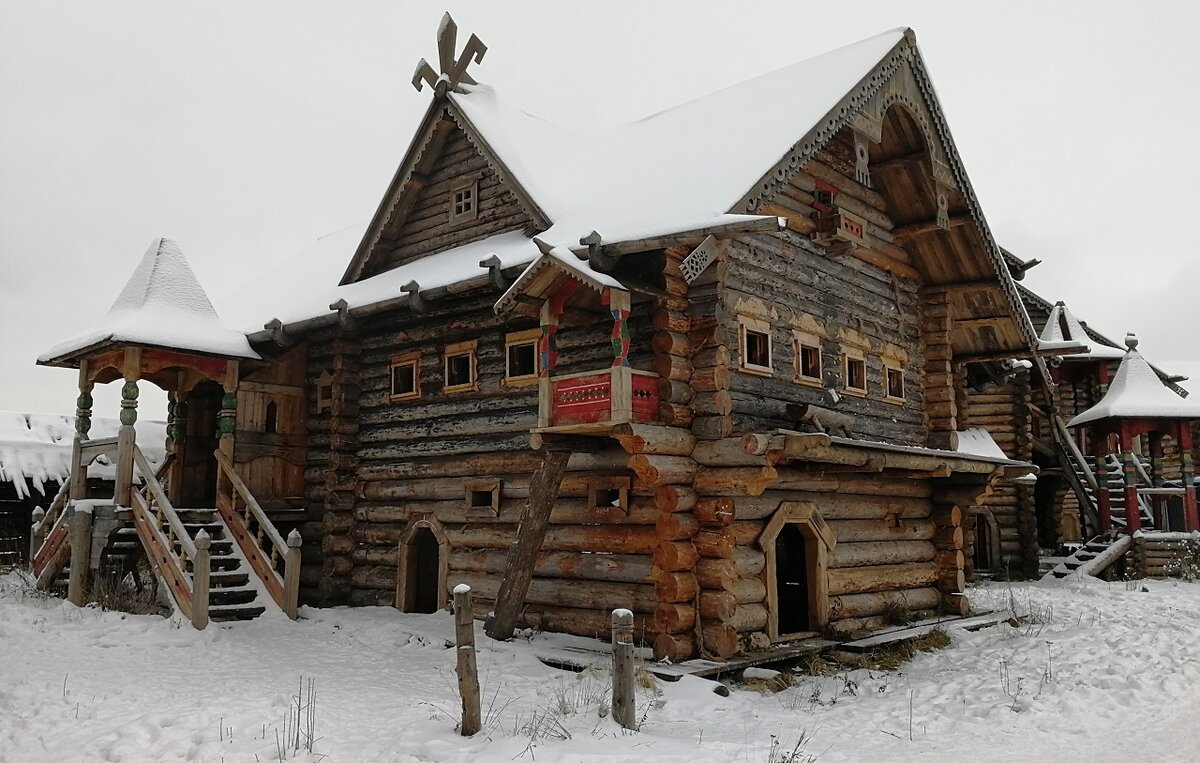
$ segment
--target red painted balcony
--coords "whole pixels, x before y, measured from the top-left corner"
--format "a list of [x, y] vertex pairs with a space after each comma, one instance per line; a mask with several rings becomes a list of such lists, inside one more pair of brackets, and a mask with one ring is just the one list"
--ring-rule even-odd
[[549, 403], [549, 413], [543, 409], [541, 419], [548, 427], [565, 427], [581, 425], [608, 425], [632, 422], [651, 422], [656, 420], [658, 401], [656, 374], [623, 367], [614, 367], [606, 370], [578, 373], [549, 378], [549, 401], [543, 396], [542, 405]]

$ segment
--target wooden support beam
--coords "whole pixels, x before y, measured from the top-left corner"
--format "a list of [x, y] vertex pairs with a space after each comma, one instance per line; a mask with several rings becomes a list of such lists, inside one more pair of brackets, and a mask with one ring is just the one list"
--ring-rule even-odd
[[[629, 254], [700, 242], [710, 235], [720, 238], [755, 233], [774, 233], [786, 228], [786, 222], [781, 223], [777, 216], [768, 216], [699, 228], [666, 235], [603, 244], [599, 247], [605, 256], [618, 257]], [[571, 249], [581, 258], [586, 258], [589, 252], [589, 246], [594, 247], [597, 234], [593, 233], [581, 241], [583, 247]]]
[[953, 319], [952, 329], [957, 328], [968, 329], [977, 328], [985, 326], [991, 326], [1015, 320], [1012, 315], [999, 315], [997, 316], [989, 316], [959, 319]]
[[922, 150], [886, 159], [878, 160], [871, 162], [871, 168], [872, 172], [883, 171], [898, 167], [905, 167], [930, 161], [928, 152]]
[[999, 279], [987, 279], [926, 285], [923, 291], [928, 294], [939, 293], [956, 293], [1001, 290], [1001, 285]]
[[505, 640], [511, 638], [522, 610], [532, 577], [537, 555], [545, 538], [552, 508], [558, 495], [562, 479], [571, 453], [560, 451], [545, 451], [544, 458], [532, 475], [529, 498], [524, 503], [516, 540], [509, 553], [504, 576], [496, 599], [494, 612], [485, 625], [485, 630], [492, 639]]
[[[894, 238], [902, 238], [918, 236], [931, 232], [946, 230], [935, 220], [927, 220], [894, 227], [891, 232]], [[971, 223], [973, 219], [967, 215], [954, 215], [949, 218], [950, 228], [959, 227]]]

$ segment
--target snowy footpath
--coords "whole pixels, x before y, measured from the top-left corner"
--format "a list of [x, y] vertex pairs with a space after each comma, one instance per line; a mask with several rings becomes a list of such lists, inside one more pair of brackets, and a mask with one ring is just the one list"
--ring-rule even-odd
[[[32, 595], [18, 574], [0, 575], [0, 762], [81, 761], [540, 761], [951, 761], [1200, 761], [1200, 585], [1180, 582], [993, 584], [973, 591], [975, 606], [1017, 607], [1031, 612], [1030, 622], [1017, 628], [1004, 624], [971, 633], [953, 632], [950, 648], [920, 655], [894, 672], [858, 670], [820, 677], [800, 676], [795, 686], [770, 695], [735, 687], [728, 698], [712, 692], [713, 683], [695, 677], [638, 690], [639, 733], [623, 732], [606, 715], [608, 673], [598, 670], [575, 674], [546, 667], [534, 657], [534, 648], [571, 642], [562, 636], [531, 635], [501, 645], [477, 634], [486, 729], [470, 740], [457, 736], [452, 618], [445, 614], [416, 616], [385, 609], [305, 609], [298, 624], [277, 617], [198, 633], [176, 619], [105, 612]], [[294, 697], [311, 686], [314, 704], [301, 714], [300, 731], [314, 731], [312, 751], [294, 751]]]

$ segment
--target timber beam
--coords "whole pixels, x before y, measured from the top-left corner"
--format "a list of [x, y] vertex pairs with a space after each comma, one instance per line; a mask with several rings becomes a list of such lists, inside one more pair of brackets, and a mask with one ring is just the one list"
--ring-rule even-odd
[[[939, 225], [936, 220], [927, 220], [899, 226], [893, 228], [891, 234], [897, 238], [904, 238], [917, 236], [936, 231], [947, 230], [943, 226]], [[954, 215], [949, 218], [949, 228], [960, 227], [972, 222], [972, 218], [967, 215]]]
[[605, 272], [603, 265], [610, 262], [615, 266], [617, 259], [625, 255], [683, 245], [696, 244], [711, 235], [719, 239], [757, 233], [776, 233], [787, 228], [786, 218], [774, 216], [762, 216], [734, 222], [703, 227], [660, 236], [628, 240], [606, 244], [602, 243], [600, 234], [594, 231], [580, 240], [581, 247], [571, 249], [579, 258], [591, 260], [592, 252], [599, 252], [600, 258], [591, 262], [592, 266], [601, 272]]

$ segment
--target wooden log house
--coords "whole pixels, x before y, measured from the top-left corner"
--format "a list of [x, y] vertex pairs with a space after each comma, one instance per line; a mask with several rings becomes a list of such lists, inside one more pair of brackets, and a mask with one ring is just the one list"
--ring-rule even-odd
[[[1039, 337], [1039, 349], [1051, 361], [1043, 373], [1028, 362], [974, 367], [967, 417], [971, 426], [984, 428], [1008, 457], [1034, 462], [1039, 468], [1038, 475], [998, 487], [966, 520], [968, 579], [980, 573], [1033, 577], [1056, 566], [1064, 549], [1129, 526], [1126, 505], [1126, 475], [1121, 460], [1127, 452], [1136, 456], [1135, 483], [1139, 488], [1133, 526], [1152, 532], [1186, 531], [1184, 471], [1195, 459], [1194, 441], [1171, 426], [1159, 436], [1133, 434], [1125, 439], [1126, 451], [1115, 447], [1116, 440], [1097, 442], [1087, 427], [1068, 428], [1068, 422], [1102, 401], [1127, 351], [1079, 319], [1063, 302], [1051, 302], [1018, 282], [1017, 288]], [[1182, 406], [1186, 393], [1177, 383], [1182, 380], [1150, 365], [1161, 384]], [[1024, 261], [1004, 251], [1013, 278], [1019, 282], [1038, 261]], [[1101, 523], [1101, 510], [1106, 503], [1110, 522]]]
[[[262, 354], [303, 352], [307, 359], [306, 549], [320, 548], [319, 565], [304, 565], [305, 594], [321, 603], [386, 604], [414, 612], [445, 607], [451, 585], [469, 582], [494, 635], [524, 626], [603, 637], [613, 607], [631, 608], [639, 637], [673, 660], [700, 654], [723, 657], [821, 631], [846, 636], [925, 611], [965, 612], [962, 516], [991, 490], [1033, 468], [1004, 457], [961, 453], [955, 448], [971, 365], [1036, 357], [1036, 337], [955, 152], [911, 31], [889, 33], [604, 134], [573, 141], [509, 106], [465, 72], [484, 50], [474, 37], [459, 56], [452, 23], [443, 25], [441, 73], [422, 65], [414, 82], [434, 89], [430, 106], [327, 311], [272, 322], [250, 337]], [[800, 110], [776, 96], [819, 78], [829, 91]], [[720, 114], [721, 131], [704, 126]]]
[[[440, 28], [438, 70], [422, 59], [412, 83], [432, 91], [427, 111], [339, 283], [323, 284], [325, 298], [298, 304], [300, 290], [256, 284], [248, 351], [221, 352], [193, 343], [114, 338], [50, 355], [44, 362], [80, 368], [82, 389], [103, 380], [149, 378], [172, 392], [174, 471], [145, 505], [239, 505], [218, 515], [264, 582], [270, 575], [237, 522], [296, 532], [300, 599], [315, 604], [385, 605], [416, 613], [446, 608], [452, 586], [466, 582], [493, 637], [523, 626], [605, 638], [614, 607], [632, 610], [636, 636], [663, 658], [726, 657], [822, 633], [844, 638], [924, 613], [967, 613], [965, 521], [1014, 480], [1036, 472], [1028, 453], [964, 448], [962, 432], [989, 424], [989, 382], [1018, 359], [1049, 375], [1005, 257], [995, 242], [956, 150], [911, 30], [888, 32], [612, 130], [571, 134], [512, 107], [467, 71], [487, 50], [473, 34], [459, 52], [455, 24], [447, 17]], [[194, 602], [202, 600], [190, 558], [165, 571]], [[179, 537], [156, 536], [147, 517], [144, 541], [161, 552]]]

